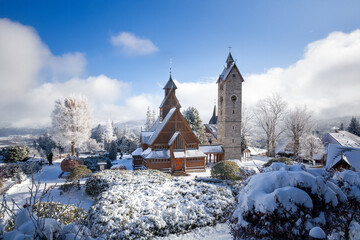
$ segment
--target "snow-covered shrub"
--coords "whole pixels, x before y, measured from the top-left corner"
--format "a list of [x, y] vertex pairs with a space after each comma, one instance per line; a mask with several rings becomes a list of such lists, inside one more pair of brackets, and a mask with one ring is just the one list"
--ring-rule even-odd
[[280, 157], [278, 158], [273, 158], [268, 161], [268, 162], [263, 165], [263, 167], [268, 167], [272, 165], [270, 164], [277, 162], [284, 163], [288, 165], [292, 165], [293, 163], [292, 164], [292, 159], [284, 157]]
[[108, 170], [112, 166], [111, 161], [108, 157], [102, 156], [91, 156], [93, 157], [82, 158], [83, 164], [85, 165], [93, 172], [97, 171], [97, 165], [99, 161], [107, 162], [107, 166]]
[[62, 160], [61, 165], [61, 170], [64, 172], [71, 172], [72, 169], [80, 165], [82, 165], [82, 161], [78, 158], [74, 156], [69, 156]]
[[7, 164], [0, 166], [0, 178], [6, 179], [5, 178], [11, 179], [17, 182], [21, 182], [22, 180], [26, 179], [26, 175], [22, 172], [21, 168], [19, 167], [17, 163], [7, 163]]
[[336, 212], [343, 208], [347, 202], [347, 197], [342, 191], [334, 182], [330, 180], [325, 170], [321, 169], [306, 169], [303, 165], [299, 164], [289, 166], [283, 163], [274, 163], [269, 167], [264, 169], [265, 172], [252, 176], [237, 197], [237, 207], [233, 214], [231, 227], [234, 238], [271, 238], [282, 239], [307, 238], [310, 230], [315, 226], [327, 227], [324, 232], [330, 231], [330, 225], [333, 226], [337, 220], [338, 216]]
[[86, 213], [84, 209], [76, 207], [75, 205], [68, 205], [60, 203], [54, 202], [39, 202], [33, 205], [33, 209], [35, 213], [38, 217], [45, 218], [52, 218], [59, 222], [60, 222], [66, 225], [72, 223], [78, 222], [82, 222], [84, 221], [86, 217]]
[[5, 156], [4, 157], [5, 162], [11, 162], [24, 161], [29, 155], [30, 151], [29, 147], [20, 145], [13, 145], [15, 146], [10, 146], [5, 148], [1, 151], [1, 155]]
[[235, 162], [231, 161], [222, 161], [218, 163], [211, 168], [211, 177], [218, 178], [226, 180], [237, 180], [241, 179], [240, 173], [241, 174], [239, 167]]
[[171, 233], [182, 233], [197, 227], [201, 227], [215, 224], [219, 221], [225, 221], [233, 209], [233, 198], [230, 190], [210, 184], [177, 178], [174, 178], [169, 175], [154, 170], [134, 171], [124, 171], [113, 170], [109, 171], [104, 171], [95, 174], [87, 181], [87, 185], [92, 184], [96, 181], [103, 183], [102, 188], [106, 183], [108, 189], [98, 196], [96, 203], [90, 208], [88, 220], [90, 228], [93, 234], [97, 235], [106, 234], [106, 239], [150, 239], [157, 235], [165, 236]]
[[16, 214], [14, 224], [14, 230], [5, 233], [2, 240], [12, 240], [35, 239], [46, 239], [50, 240], [55, 239], [72, 239], [77, 240], [84, 239], [91, 240], [90, 231], [86, 227], [77, 225], [73, 223], [65, 226], [65, 225], [51, 218], [40, 218], [33, 214], [31, 206], [21, 210]]
[[355, 199], [359, 204], [360, 202], [360, 173], [349, 170], [343, 170], [345, 171], [335, 173], [333, 178], [350, 200], [351, 199]]
[[16, 163], [21, 169], [23, 173], [27, 174], [31, 174], [36, 173], [42, 169], [42, 167], [39, 162], [35, 161], [30, 161], [32, 162], [18, 162]]

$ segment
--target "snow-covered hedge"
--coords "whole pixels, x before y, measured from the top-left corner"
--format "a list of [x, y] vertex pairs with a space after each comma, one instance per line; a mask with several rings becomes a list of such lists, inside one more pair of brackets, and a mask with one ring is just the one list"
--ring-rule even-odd
[[264, 169], [264, 172], [251, 177], [247, 182], [246, 186], [242, 189], [237, 198], [237, 207], [233, 214], [231, 227], [233, 233], [236, 238], [267, 238], [307, 238], [310, 230], [316, 226], [321, 226], [327, 234], [331, 233], [335, 227], [336, 232], [348, 232], [345, 225], [340, 225], [348, 219], [347, 228], [352, 220], [358, 223], [357, 216], [359, 213], [358, 209], [348, 205], [347, 196], [331, 177], [324, 169], [307, 169], [301, 164], [290, 166], [280, 163], [274, 163], [269, 167]]
[[23, 173], [21, 169], [17, 163], [7, 163], [7, 164], [0, 166], [0, 178], [7, 179], [5, 178], [11, 179], [17, 182], [20, 182], [26, 179], [26, 175]]
[[96, 202], [89, 211], [89, 226], [93, 234], [97, 235], [106, 234], [107, 239], [147, 239], [152, 238], [156, 235], [164, 236], [173, 233], [180, 233], [185, 232], [197, 227], [201, 227], [214, 224], [219, 221], [224, 221], [233, 210], [233, 203], [234, 199], [230, 190], [210, 184], [192, 181], [188, 181], [180, 178], [174, 178], [169, 175], [154, 170], [134, 171], [107, 170], [93, 175], [86, 183], [87, 190], [90, 185], [96, 185], [100, 188], [106, 190], [98, 197]]
[[25, 161], [28, 156], [29, 156], [30, 150], [28, 146], [16, 145], [12, 146], [9, 146], [2, 149], [0, 153], [4, 158], [5, 162], [10, 162]]

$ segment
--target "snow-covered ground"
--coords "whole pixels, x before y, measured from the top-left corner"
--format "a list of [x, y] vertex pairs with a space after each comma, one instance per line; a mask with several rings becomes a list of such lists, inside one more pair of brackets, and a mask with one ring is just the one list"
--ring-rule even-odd
[[[59, 202], [65, 204], [71, 204], [78, 205], [87, 211], [95, 202], [92, 197], [86, 194], [83, 187], [80, 191], [76, 190], [60, 194], [59, 186], [65, 183], [65, 178], [58, 178], [62, 171], [61, 171], [60, 166], [61, 160], [55, 160], [53, 165], [44, 165], [41, 171], [34, 175], [35, 179], [41, 182], [40, 190], [42, 191], [46, 184], [46, 188], [56, 184], [57, 186], [49, 192], [49, 197], [55, 202]], [[188, 233], [179, 235], [173, 234], [166, 237], [159, 237], [156, 239], [206, 239], [210, 238], [214, 239], [232, 239], [232, 235], [230, 233], [229, 227], [227, 223], [221, 223], [214, 226], [209, 226], [195, 229]], [[17, 184], [9, 189], [6, 195], [6, 198], [9, 202], [12, 198], [20, 207], [26, 203], [26, 199], [30, 197], [29, 188], [32, 186], [31, 179], [27, 179], [20, 184]], [[248, 159], [238, 163], [241, 166], [256, 170], [264, 164], [269, 158], [253, 156], [251, 160]], [[112, 162], [113, 165], [124, 165], [128, 170], [132, 170], [132, 159], [131, 155], [124, 155], [121, 160], [118, 155], [118, 159]], [[189, 180], [201, 177], [210, 177], [211, 165], [208, 165], [205, 172], [198, 172], [190, 173], [188, 177], [180, 177]], [[86, 155], [80, 155], [81, 158], [89, 156]], [[83, 179], [81, 183], [85, 182]], [[44, 199], [45, 202], [48, 199]]]

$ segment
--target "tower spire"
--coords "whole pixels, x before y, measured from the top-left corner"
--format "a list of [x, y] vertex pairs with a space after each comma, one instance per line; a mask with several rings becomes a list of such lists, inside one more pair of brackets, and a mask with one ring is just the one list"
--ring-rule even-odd
[[227, 65], [227, 69], [228, 68], [234, 63], [234, 60], [231, 54], [231, 48], [233, 47], [229, 46], [228, 49], [229, 47], [229, 53], [228, 57], [226, 61]]

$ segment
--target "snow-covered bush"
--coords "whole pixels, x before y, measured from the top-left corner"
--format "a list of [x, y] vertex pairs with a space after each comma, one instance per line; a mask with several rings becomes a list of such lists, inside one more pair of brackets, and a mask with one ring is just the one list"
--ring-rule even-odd
[[108, 157], [102, 156], [91, 156], [93, 157], [82, 158], [83, 164], [85, 165], [93, 172], [97, 171], [97, 165], [99, 161], [106, 162], [107, 162], [107, 166], [108, 170], [112, 166], [111, 161]]
[[0, 166], [0, 178], [4, 178], [2, 179], [8, 178], [13, 180], [17, 182], [21, 182], [22, 180], [26, 179], [26, 175], [22, 172], [21, 168], [19, 167], [17, 163], [7, 163], [7, 164]]
[[292, 165], [293, 163], [292, 164], [292, 159], [284, 157], [280, 157], [278, 158], [273, 158], [268, 161], [268, 162], [263, 165], [263, 167], [267, 167], [271, 166], [272, 163], [277, 162], [284, 163], [288, 165]]
[[13, 145], [15, 146], [10, 146], [5, 148], [1, 151], [1, 155], [3, 155], [5, 163], [6, 162], [11, 162], [24, 161], [29, 155], [30, 151], [29, 147], [20, 145]]
[[211, 177], [218, 178], [226, 180], [237, 180], [241, 179], [240, 172], [241, 174], [239, 167], [235, 162], [231, 161], [222, 161], [218, 163], [211, 168]]
[[42, 169], [42, 167], [39, 162], [35, 161], [32, 161], [28, 162], [17, 162], [16, 164], [19, 166], [23, 173], [27, 174], [31, 174], [36, 173]]
[[345, 171], [335, 173], [333, 178], [347, 196], [349, 199], [353, 199], [360, 203], [360, 173], [349, 170], [343, 170]]
[[233, 198], [230, 190], [210, 184], [200, 182], [190, 181], [179, 178], [174, 178], [169, 175], [154, 170], [134, 171], [125, 171], [111, 170], [93, 174], [85, 185], [90, 185], [94, 184], [106, 189], [102, 194], [98, 196], [96, 203], [90, 208], [88, 220], [90, 228], [93, 234], [97, 235], [106, 234], [106, 239], [150, 239], [157, 235], [161, 236], [165, 236], [171, 233], [182, 233], [197, 227], [212, 225], [225, 220], [233, 210]]
[[89, 231], [86, 227], [77, 225], [73, 223], [65, 226], [65, 225], [51, 218], [40, 218], [32, 214], [32, 207], [28, 207], [21, 210], [17, 213], [15, 217], [15, 221], [14, 230], [5, 233], [3, 237], [4, 240], [12, 240], [35, 239], [46, 239], [50, 240], [55, 239], [74, 239], [78, 240], [83, 239], [92, 239]]
[[301, 164], [289, 166], [283, 163], [274, 163], [269, 167], [264, 169], [264, 172], [253, 176], [248, 180], [246, 185], [241, 191], [237, 197], [237, 207], [233, 214], [231, 227], [234, 238], [284, 238], [288, 239], [299, 238], [307, 238], [309, 233], [310, 229], [316, 226], [326, 227], [324, 232], [329, 232], [338, 220], [340, 212], [346, 208], [347, 198], [341, 189], [333, 181], [329, 179], [329, 174], [323, 169], [307, 169]]
[[82, 165], [82, 161], [78, 158], [74, 156], [69, 156], [62, 160], [61, 165], [61, 170], [64, 172], [71, 172], [72, 169], [78, 166]]
[[59, 222], [60, 222], [66, 225], [71, 223], [80, 222], [84, 222], [84, 221], [86, 217], [86, 213], [84, 209], [76, 207], [75, 205], [68, 205], [60, 203], [54, 202], [39, 202], [33, 205], [33, 209], [35, 213], [38, 217], [45, 218], [52, 218]]

